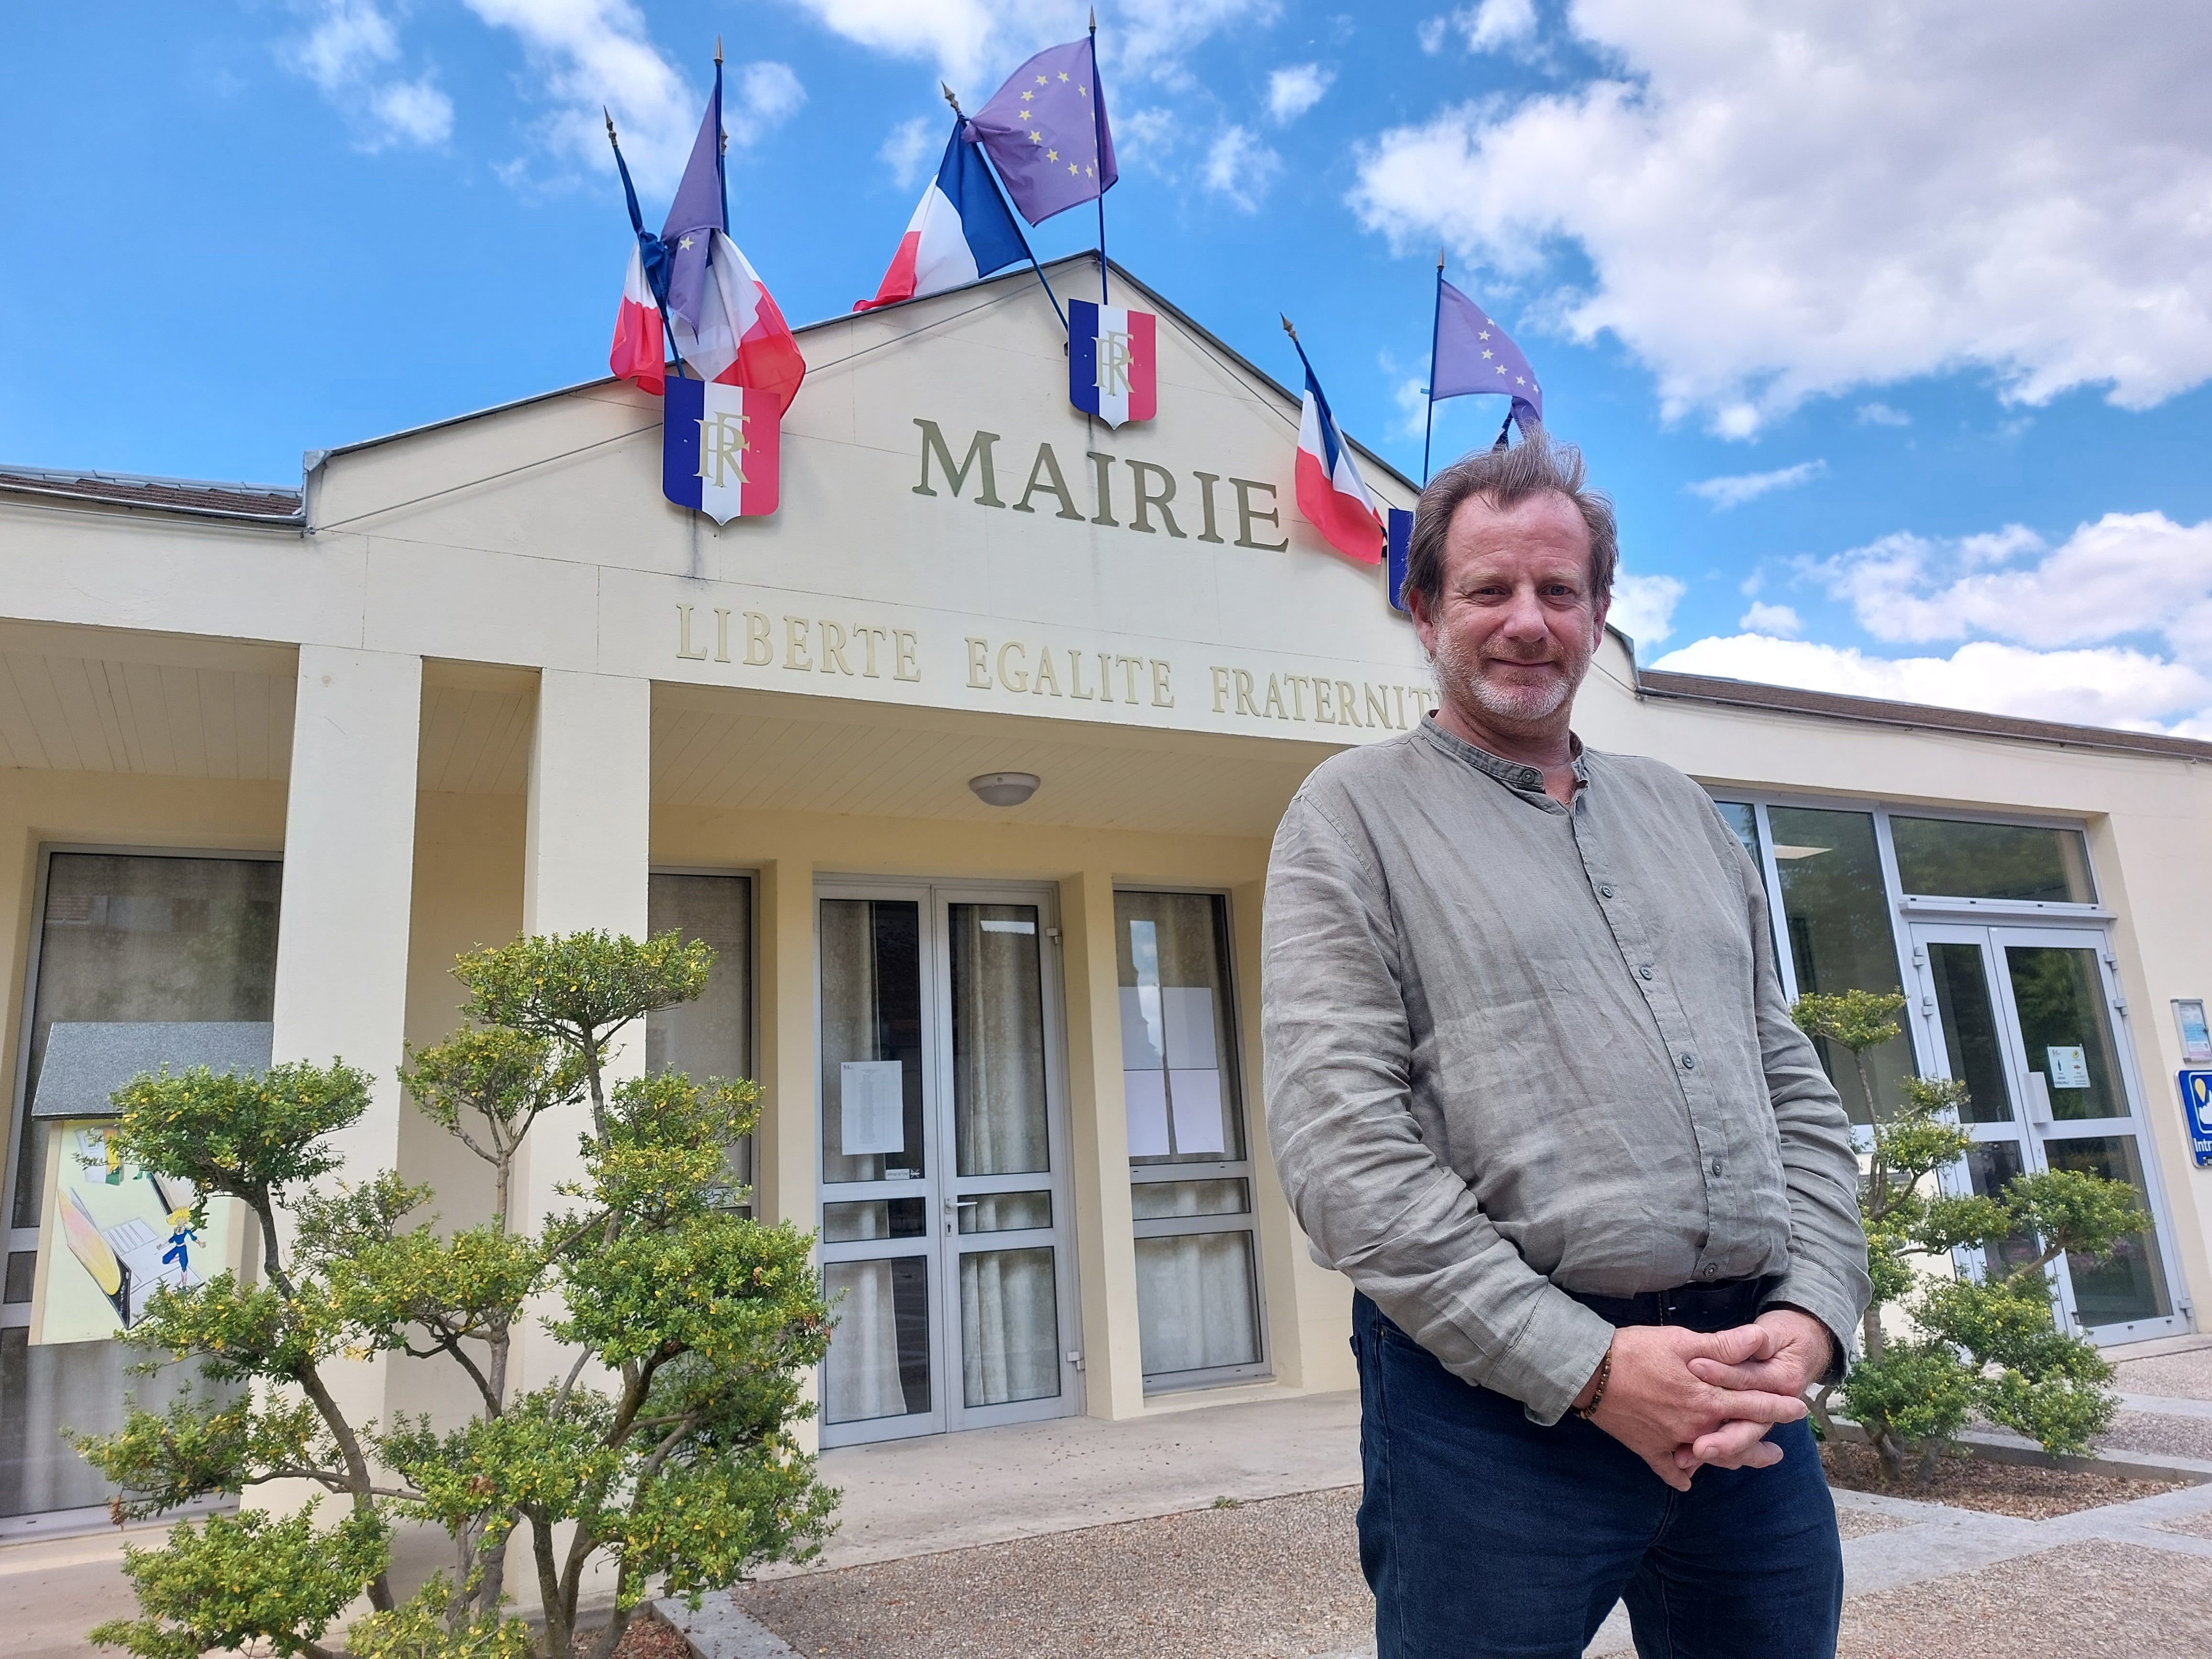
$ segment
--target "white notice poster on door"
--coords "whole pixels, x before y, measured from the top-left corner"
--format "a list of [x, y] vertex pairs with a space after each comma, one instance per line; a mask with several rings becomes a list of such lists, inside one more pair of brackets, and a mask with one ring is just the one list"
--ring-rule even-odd
[[906, 1149], [903, 1105], [903, 1065], [898, 1060], [842, 1061], [840, 1067], [840, 1111], [842, 1152], [847, 1156], [902, 1153]]
[[2053, 1089], [2089, 1090], [2092, 1086], [2084, 1047], [2063, 1047], [2053, 1046], [2046, 1048], [2049, 1063], [2049, 1085]]

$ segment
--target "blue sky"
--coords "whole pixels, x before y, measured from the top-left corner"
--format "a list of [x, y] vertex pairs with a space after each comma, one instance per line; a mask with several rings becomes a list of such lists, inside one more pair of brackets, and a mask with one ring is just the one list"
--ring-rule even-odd
[[[1296, 373], [1276, 313], [1295, 318], [1346, 428], [1415, 471], [1434, 256], [1515, 334], [1546, 379], [1548, 418], [1620, 500], [1627, 580], [1619, 610], [1648, 663], [2015, 713], [2212, 734], [2212, 106], [2192, 80], [2212, 36], [2201, 9], [2156, 0], [2083, 8], [2048, 0], [1810, 0], [1781, 10], [1754, 0], [1507, 0], [1342, 8], [1285, 0], [1119, 0], [1099, 7], [1123, 178], [1109, 203], [1115, 256], [1284, 380]], [[839, 313], [873, 288], [945, 131], [940, 74], [975, 107], [1030, 49], [1080, 32], [1082, 6], [1047, 0], [204, 0], [197, 4], [22, 9], [0, 71], [0, 131], [14, 160], [0, 224], [0, 461], [230, 479], [295, 478], [301, 453], [601, 374], [629, 238], [597, 112], [611, 104], [657, 220], [700, 110], [717, 33], [730, 57], [733, 231], [794, 321]], [[1439, 410], [1439, 454], [1488, 441], [1503, 410], [1473, 398]], [[1037, 234], [1045, 256], [1088, 245], [1090, 216], [1071, 212]]]

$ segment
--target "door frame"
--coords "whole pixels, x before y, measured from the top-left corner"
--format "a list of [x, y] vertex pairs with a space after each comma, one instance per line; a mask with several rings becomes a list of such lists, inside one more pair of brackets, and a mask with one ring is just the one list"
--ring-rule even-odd
[[[2127, 1135], [2134, 1139], [2142, 1170], [2148, 1215], [2172, 1312], [2167, 1316], [2094, 1327], [2081, 1323], [2069, 1266], [2063, 1257], [2050, 1268], [2061, 1324], [2102, 1346], [2187, 1334], [2193, 1328], [2192, 1308], [2179, 1267], [2153, 1128], [2143, 1110], [2146, 1097], [2136, 1062], [2124, 990], [2119, 983], [2109, 926], [2086, 918], [2078, 921], [2015, 914], [1972, 917], [1903, 917], [1909, 937], [1908, 964], [1917, 983], [1914, 1021], [1919, 1049], [1933, 1074], [1952, 1077], [1954, 1060], [1944, 1037], [1929, 945], [1967, 943], [1978, 947], [2014, 1115], [2008, 1121], [1961, 1125], [1977, 1142], [2010, 1142], [2021, 1147], [2023, 1168], [2032, 1173], [2049, 1167], [2045, 1147], [2048, 1141]], [[2089, 950], [2096, 969], [2119, 1084], [2128, 1110], [2126, 1116], [2038, 1122], [2032, 1109], [2027, 1054], [2013, 989], [2002, 955], [2008, 947]], [[1971, 1190], [1965, 1170], [1956, 1164], [1944, 1173], [1946, 1189], [1962, 1194]], [[1954, 1267], [1976, 1277], [1984, 1271], [1978, 1252], [1955, 1252]]]
[[[1081, 1326], [1063, 972], [1056, 884], [1035, 881], [822, 875], [813, 883], [814, 1149], [818, 1263], [923, 1255], [930, 1263], [928, 1289], [932, 1400], [930, 1412], [819, 1426], [823, 1449], [1053, 1419], [1084, 1412]], [[884, 1182], [831, 1182], [824, 1179], [821, 904], [825, 899], [909, 902], [918, 904], [922, 1015], [921, 1039], [925, 1177], [919, 1182], [927, 1218], [927, 1248], [886, 1251], [886, 1239], [824, 1243], [818, 1236], [824, 1204], [890, 1196]], [[1026, 904], [1037, 908], [1048, 1170], [960, 1178], [951, 1167], [955, 1110], [949, 906], [959, 903]], [[957, 1274], [961, 1255], [1042, 1243], [1054, 1249], [1060, 1393], [1042, 1399], [975, 1407], [964, 1404]], [[1032, 1231], [963, 1236], [956, 1230], [960, 1183], [992, 1192], [1050, 1189], [1054, 1224]]]

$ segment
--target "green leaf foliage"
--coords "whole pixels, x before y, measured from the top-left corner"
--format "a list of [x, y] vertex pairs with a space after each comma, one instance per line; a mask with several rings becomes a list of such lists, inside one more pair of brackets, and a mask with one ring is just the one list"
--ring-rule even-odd
[[125, 1571], [140, 1602], [141, 1618], [103, 1623], [90, 1632], [91, 1640], [149, 1659], [199, 1659], [203, 1654], [266, 1644], [265, 1651], [285, 1656], [320, 1654], [316, 1640], [369, 1579], [382, 1572], [389, 1553], [387, 1530], [374, 1513], [352, 1511], [329, 1530], [314, 1526], [317, 1502], [284, 1521], [258, 1512], [210, 1516], [200, 1526], [179, 1522], [160, 1549], [125, 1546]]
[[[616, 1608], [604, 1646], [649, 1594], [695, 1595], [736, 1581], [763, 1560], [810, 1559], [830, 1528], [836, 1500], [790, 1431], [812, 1412], [802, 1381], [827, 1352], [830, 1327], [807, 1233], [744, 1216], [727, 1151], [755, 1126], [761, 1091], [750, 1082], [661, 1073], [611, 1082], [603, 1073], [611, 1037], [647, 1012], [701, 994], [713, 952], [671, 933], [643, 941], [589, 933], [514, 941], [460, 959], [472, 1026], [410, 1056], [399, 1078], [419, 1110], [492, 1170], [492, 1214], [456, 1227], [434, 1212], [434, 1190], [386, 1172], [346, 1183], [329, 1138], [367, 1109], [368, 1079], [343, 1064], [274, 1067], [264, 1079], [216, 1078], [204, 1071], [137, 1079], [124, 1093], [125, 1156], [252, 1206], [266, 1247], [257, 1283], [222, 1274], [189, 1291], [158, 1291], [130, 1340], [224, 1379], [252, 1381], [252, 1403], [185, 1401], [75, 1443], [123, 1490], [118, 1517], [154, 1516], [198, 1498], [285, 1478], [313, 1481], [352, 1506], [332, 1532], [250, 1511], [173, 1533], [169, 1546], [133, 1558], [144, 1619], [103, 1626], [106, 1638], [157, 1659], [265, 1638], [269, 1652], [320, 1656], [319, 1634], [348, 1601], [365, 1593], [373, 1610], [348, 1632], [358, 1659], [520, 1659], [535, 1644], [553, 1659], [577, 1659], [577, 1597], [595, 1560], [615, 1566]], [[475, 1409], [375, 1424], [347, 1418], [325, 1369], [377, 1354], [459, 1365], [475, 1394]], [[519, 1156], [535, 1125], [580, 1134], [581, 1176], [562, 1188], [569, 1213], [514, 1216]], [[385, 1579], [383, 1539], [392, 1521], [434, 1524], [451, 1535], [461, 1569], [400, 1603]], [[507, 1611], [508, 1555], [527, 1563], [529, 1601], [545, 1613], [543, 1637]], [[553, 1382], [538, 1358], [524, 1389], [515, 1363], [518, 1334], [562, 1345]]]
[[434, 1575], [417, 1595], [389, 1612], [373, 1613], [348, 1627], [346, 1650], [349, 1659], [529, 1659], [535, 1650], [535, 1634], [525, 1620], [494, 1613], [456, 1618], [452, 1614], [456, 1598], [451, 1581], [443, 1574]]
[[[2063, 1255], [2091, 1258], [2142, 1227], [2141, 1205], [2129, 1184], [2060, 1169], [2014, 1177], [2000, 1193], [1945, 1194], [1939, 1177], [1966, 1158], [1973, 1140], [1960, 1121], [1969, 1094], [1955, 1079], [1906, 1078], [1887, 1108], [1874, 1101], [1863, 1062], [1858, 1075], [1874, 1108], [1861, 1200], [1875, 1297], [1865, 1323], [1866, 1352], [1841, 1387], [1844, 1410], [1867, 1431], [1889, 1473], [1899, 1471], [1909, 1454], [1929, 1462], [1977, 1413], [2035, 1438], [2051, 1453], [2079, 1452], [2110, 1425], [2118, 1404], [2110, 1386], [2113, 1372], [2089, 1342], [2057, 1328], [2046, 1267]], [[1800, 1028], [1860, 1056], [1897, 1036], [1902, 996], [1856, 991], [1800, 998], [1791, 1012]], [[1954, 1251], [1991, 1258], [1996, 1247], [2026, 1241], [2028, 1251], [2008, 1250], [2007, 1269], [1991, 1277], [1955, 1277], [1949, 1270]], [[1899, 1341], [1884, 1325], [1884, 1307], [1902, 1311], [1910, 1336]]]

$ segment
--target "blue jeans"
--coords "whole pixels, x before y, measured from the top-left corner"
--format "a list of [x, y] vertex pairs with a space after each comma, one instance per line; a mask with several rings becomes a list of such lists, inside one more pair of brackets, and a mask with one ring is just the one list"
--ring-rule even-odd
[[1364, 1497], [1357, 1518], [1363, 1571], [1376, 1597], [1378, 1659], [1578, 1659], [1617, 1600], [1627, 1601], [1638, 1652], [1646, 1659], [1818, 1659], [1835, 1652], [1842, 1598], [1842, 1557], [1833, 1506], [1808, 1425], [1778, 1426], [1769, 1437], [1786, 1455], [1769, 1469], [1700, 1468], [1686, 1494], [1667, 1486], [1633, 1452], [1571, 1413], [1549, 1429], [1528, 1420], [1521, 1402], [1457, 1379], [1362, 1296], [1355, 1297], [1352, 1339], [1362, 1383]]

